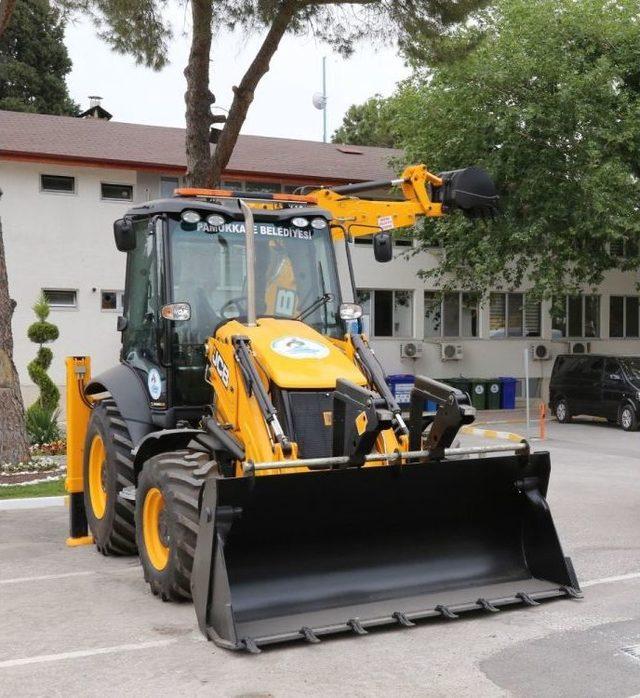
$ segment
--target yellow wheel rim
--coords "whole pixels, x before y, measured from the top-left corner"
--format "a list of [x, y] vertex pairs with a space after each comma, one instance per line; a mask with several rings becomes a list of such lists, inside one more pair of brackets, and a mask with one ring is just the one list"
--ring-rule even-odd
[[143, 535], [145, 547], [149, 560], [155, 569], [159, 571], [163, 570], [167, 565], [169, 557], [169, 547], [165, 544], [163, 532], [164, 526], [164, 498], [161, 491], [157, 488], [151, 488], [146, 494], [143, 507]]
[[94, 516], [98, 519], [102, 519], [106, 510], [107, 496], [105, 485], [106, 471], [105, 467], [106, 463], [106, 452], [103, 440], [97, 433], [91, 443], [89, 455], [89, 487], [90, 499]]

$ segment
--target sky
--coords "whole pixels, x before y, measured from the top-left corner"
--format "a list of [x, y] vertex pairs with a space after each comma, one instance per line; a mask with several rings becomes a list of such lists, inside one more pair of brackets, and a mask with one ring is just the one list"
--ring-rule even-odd
[[[312, 106], [313, 94], [322, 90], [322, 56], [327, 55], [328, 138], [341, 123], [343, 115], [351, 104], [360, 103], [378, 92], [384, 96], [392, 93], [396, 83], [408, 75], [408, 71], [392, 47], [377, 47], [361, 43], [353, 58], [343, 59], [313, 38], [287, 36], [283, 40], [267, 74], [260, 83], [242, 133], [322, 141], [322, 113]], [[136, 65], [132, 58], [116, 54], [103, 42], [97, 38], [92, 25], [84, 20], [76, 20], [67, 26], [65, 42], [73, 62], [73, 69], [67, 80], [72, 98], [84, 108], [88, 106], [88, 95], [103, 96], [103, 105], [117, 121], [184, 127], [184, 94], [186, 87], [183, 71], [187, 61], [189, 46], [188, 26], [181, 8], [171, 14], [175, 36], [171, 45], [169, 65], [159, 72]], [[249, 41], [239, 32], [233, 34], [225, 32], [215, 37], [212, 55], [211, 89], [216, 96], [216, 105], [229, 108], [232, 97], [232, 85], [237, 84], [259, 45], [260, 37], [254, 36]]]

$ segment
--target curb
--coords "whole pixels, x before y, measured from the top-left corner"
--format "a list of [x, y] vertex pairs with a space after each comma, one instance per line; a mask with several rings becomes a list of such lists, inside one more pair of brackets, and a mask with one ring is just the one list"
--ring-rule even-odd
[[32, 509], [62, 506], [65, 505], [66, 496], [62, 495], [63, 496], [47, 497], [17, 498], [0, 500], [0, 511], [26, 509]]

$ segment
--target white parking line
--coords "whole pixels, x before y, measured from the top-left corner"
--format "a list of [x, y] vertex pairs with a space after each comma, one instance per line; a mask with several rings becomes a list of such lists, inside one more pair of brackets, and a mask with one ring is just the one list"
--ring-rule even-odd
[[631, 573], [623, 575], [614, 576], [597, 579], [593, 580], [589, 580], [585, 582], [580, 582], [580, 587], [583, 588], [602, 584], [613, 583], [633, 579], [640, 578], [640, 572], [635, 573]]
[[10, 584], [42, 581], [60, 579], [79, 576], [87, 576], [97, 574], [93, 571], [79, 571], [75, 572], [27, 577], [15, 578], [0, 580], [0, 585], [6, 584]]
[[166, 646], [177, 642], [176, 638], [152, 641], [134, 644], [129, 644], [69, 652], [56, 654], [42, 655], [17, 659], [6, 660], [0, 662], [0, 669], [47, 662], [53, 662], [105, 654], [134, 651]]
[[23, 498], [14, 498], [0, 500], [0, 510], [9, 510], [30, 509], [43, 508], [57, 506], [57, 507], [65, 505], [66, 496], [62, 495], [63, 496]]

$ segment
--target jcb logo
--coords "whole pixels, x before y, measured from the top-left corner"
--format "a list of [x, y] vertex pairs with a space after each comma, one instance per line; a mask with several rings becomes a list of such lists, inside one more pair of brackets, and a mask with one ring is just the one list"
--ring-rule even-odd
[[213, 364], [225, 388], [229, 388], [230, 378], [230, 373], [229, 369], [217, 349], [213, 358]]

